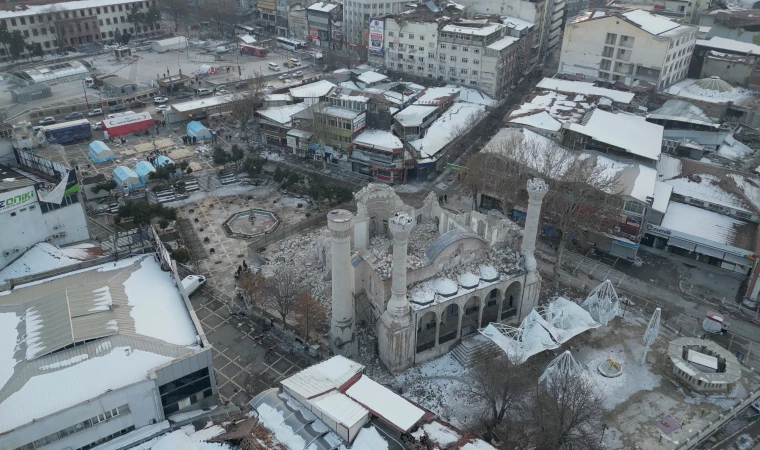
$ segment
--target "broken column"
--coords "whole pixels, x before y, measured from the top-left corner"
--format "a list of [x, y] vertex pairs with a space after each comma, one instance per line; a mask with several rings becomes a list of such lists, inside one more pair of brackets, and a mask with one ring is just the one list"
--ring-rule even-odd
[[410, 307], [407, 297], [407, 252], [409, 237], [415, 225], [414, 219], [406, 213], [398, 212], [388, 221], [393, 240], [392, 281], [391, 296], [385, 309], [378, 322], [378, 341], [380, 358], [389, 370], [394, 371], [404, 370], [413, 364], [414, 356], [414, 325], [412, 321]]
[[339, 354], [347, 357], [351, 357], [357, 354], [358, 347], [355, 332], [355, 311], [353, 305], [354, 271], [351, 262], [351, 235], [353, 231], [354, 217], [352, 213], [346, 210], [338, 209], [329, 212], [327, 216], [328, 222], [328, 228], [331, 234], [332, 288], [332, 308], [331, 327], [329, 333], [329, 339], [330, 349], [333, 354]]
[[529, 196], [527, 214], [521, 250], [524, 267], [527, 272], [525, 279], [525, 286], [520, 307], [520, 318], [526, 317], [530, 312], [538, 303], [541, 285], [541, 277], [537, 269], [537, 263], [534, 255], [538, 229], [540, 221], [542, 201], [548, 190], [548, 186], [545, 181], [539, 178], [534, 178], [527, 181], [527, 190]]

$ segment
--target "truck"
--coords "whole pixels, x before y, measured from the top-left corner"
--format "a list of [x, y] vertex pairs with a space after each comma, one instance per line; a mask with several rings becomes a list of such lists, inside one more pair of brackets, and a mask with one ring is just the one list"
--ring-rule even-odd
[[713, 311], [708, 311], [705, 315], [702, 325], [703, 330], [710, 333], [719, 334], [724, 334], [728, 327], [729, 326], [725, 323], [723, 315]]
[[48, 145], [53, 144], [63, 144], [92, 138], [92, 131], [90, 123], [87, 119], [81, 119], [41, 127], [41, 130]]

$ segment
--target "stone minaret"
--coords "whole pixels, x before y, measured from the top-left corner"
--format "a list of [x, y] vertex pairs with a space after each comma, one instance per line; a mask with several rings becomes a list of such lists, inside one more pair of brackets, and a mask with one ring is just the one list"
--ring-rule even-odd
[[355, 312], [353, 304], [354, 272], [351, 262], [351, 236], [353, 232], [354, 218], [353, 214], [346, 210], [338, 209], [329, 212], [327, 216], [329, 229], [331, 234], [332, 286], [332, 308], [331, 327], [329, 333], [329, 339], [330, 349], [332, 353], [350, 357], [354, 356], [359, 352], [355, 332]]
[[415, 347], [414, 338], [414, 326], [411, 316], [410, 306], [406, 296], [407, 292], [407, 249], [409, 238], [415, 224], [413, 218], [406, 213], [398, 212], [389, 221], [389, 226], [393, 239], [393, 249], [391, 297], [378, 323], [379, 354], [381, 359], [388, 369], [395, 372], [409, 367], [413, 364]]
[[527, 214], [521, 250], [521, 254], [524, 260], [524, 267], [527, 272], [524, 290], [520, 308], [520, 319], [525, 318], [538, 303], [541, 285], [541, 277], [537, 269], [537, 265], [534, 253], [541, 213], [542, 201], [548, 190], [548, 186], [541, 178], [535, 178], [527, 181], [527, 190], [529, 196]]

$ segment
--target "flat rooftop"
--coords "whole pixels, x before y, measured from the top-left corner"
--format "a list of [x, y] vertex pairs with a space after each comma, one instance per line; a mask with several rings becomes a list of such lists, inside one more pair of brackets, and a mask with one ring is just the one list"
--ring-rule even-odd
[[4, 165], [0, 165], [0, 193], [34, 185], [34, 181], [26, 176]]
[[200, 348], [196, 341], [199, 334], [184, 301], [173, 280], [150, 255], [142, 255], [16, 286], [13, 290], [0, 293], [0, 434], [97, 397], [103, 393], [148, 379], [148, 372], [161, 365], [191, 355]]

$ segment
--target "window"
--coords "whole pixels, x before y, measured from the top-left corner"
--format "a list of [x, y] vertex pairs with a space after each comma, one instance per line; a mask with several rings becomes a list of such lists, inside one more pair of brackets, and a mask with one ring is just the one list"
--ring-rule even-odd
[[602, 59], [601, 63], [600, 64], [600, 69], [605, 70], [610, 70], [611, 62], [611, 60], [606, 59]]
[[445, 54], [440, 54], [439, 57], [440, 61], [445, 61]]
[[606, 72], [602, 72], [600, 71], [598, 75], [600, 79], [609, 79], [610, 74]]
[[431, 69], [435, 68], [434, 67], [434, 64], [428, 64], [428, 68]]
[[393, 31], [389, 31], [388, 34], [389, 37], [393, 37], [394, 36], [394, 32]]
[[429, 53], [428, 56], [430, 58], [434, 58], [435, 54], [433, 53]]
[[418, 61], [420, 62], [424, 62], [424, 58], [420, 56], [419, 58], [418, 56]]
[[472, 75], [477, 75], [478, 73], [478, 71], [477, 70], [473, 70], [472, 73]]
[[610, 58], [613, 57], [614, 52], [614, 48], [612, 47], [605, 46], [603, 50], [602, 56]]
[[607, 33], [605, 43], [608, 44], [615, 45], [617, 39], [617, 35], [613, 33]]
[[478, 59], [474, 59], [473, 61], [473, 65], [474, 64], [478, 65], [479, 64], [479, 60]]
[[414, 60], [414, 55], [408, 55], [408, 59], [410, 60]]
[[410, 71], [411, 70], [413, 69], [413, 65], [407, 65], [407, 67]]
[[445, 49], [447, 48], [446, 44], [440, 44], [440, 48]]
[[109, 25], [111, 24], [111, 22], [110, 18], [106, 18], [106, 24]]
[[118, 10], [121, 11], [123, 11], [123, 7], [120, 3], [118, 6]]
[[411, 33], [408, 35], [409, 39], [414, 39], [414, 34]]
[[30, 16], [29, 18], [29, 22], [30, 24], [34, 24], [35, 22], [34, 16]]
[[26, 23], [25, 18], [23, 17], [21, 17], [20, 20], [21, 25], [25, 25]]
[[422, 46], [418, 46], [418, 50], [421, 52], [425, 51], [424, 50], [424, 47]]
[[11, 18], [11, 20], [10, 21], [12, 26], [16, 26], [17, 24], [15, 18]]
[[468, 58], [462, 58], [461, 61], [462, 63], [466, 63], [468, 62]]
[[452, 45], [451, 48], [453, 50], [457, 50], [458, 47], [456, 45]]
[[33, 29], [32, 32], [33, 36], [38, 36], [38, 31], [37, 29]]
[[455, 56], [451, 56], [450, 59], [450, 61], [455, 62], [456, 62], [456, 58]]
[[424, 35], [420, 35], [420, 37], [419, 37], [421, 41], [424, 41], [425, 39]]
[[465, 74], [469, 73], [467, 72], [469, 71], [465, 68], [462, 68], [460, 71], [460, 73]]
[[29, 31], [25, 29], [24, 31], [23, 29], [23, 33], [25, 37], [29, 37], [30, 35]]
[[468, 47], [464, 47], [461, 49], [465, 52], [468, 52]]
[[399, 33], [399, 37], [402, 38], [404, 37], [404, 33], [400, 32]]
[[417, 69], [419, 71], [423, 71], [424, 69], [424, 67], [420, 66], [418, 66]]
[[479, 53], [480, 50], [476, 48], [472, 51], [476, 54], [480, 54]]

